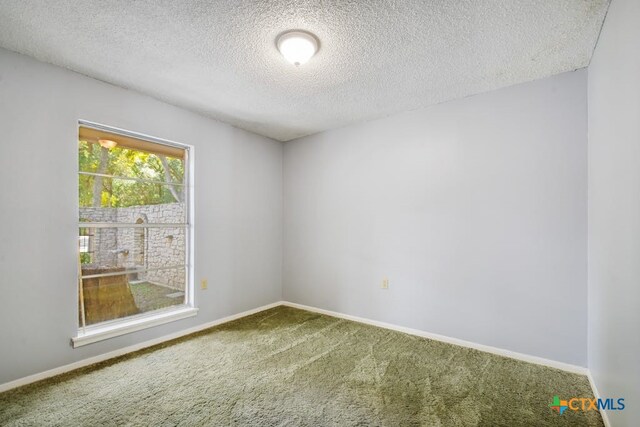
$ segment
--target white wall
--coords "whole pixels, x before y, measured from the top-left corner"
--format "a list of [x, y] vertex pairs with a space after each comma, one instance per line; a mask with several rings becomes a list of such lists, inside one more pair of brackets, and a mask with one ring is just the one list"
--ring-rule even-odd
[[[587, 199], [586, 70], [581, 70], [399, 115], [312, 136], [285, 144], [284, 198], [285, 202], [284, 279], [283, 295], [286, 300], [418, 329], [586, 367], [587, 283], [586, 210]], [[390, 280], [390, 290], [380, 290], [380, 282], [386, 275]]]
[[640, 94], [640, 2], [636, 0], [612, 0], [589, 70], [588, 100], [589, 104], [589, 310], [589, 366], [600, 394], [606, 397], [624, 397], [628, 407], [622, 411], [607, 411], [613, 425], [626, 426], [636, 425], [640, 419]]
[[[0, 202], [0, 326], [0, 384], [5, 382], [171, 333], [279, 300], [281, 296], [282, 212], [282, 144], [168, 105], [148, 97], [104, 83], [0, 49], [0, 181], [3, 187]], [[75, 349], [68, 344], [77, 327], [76, 265], [77, 229], [77, 121], [82, 118], [195, 146], [195, 278], [209, 278], [209, 290], [195, 292], [199, 316]]]

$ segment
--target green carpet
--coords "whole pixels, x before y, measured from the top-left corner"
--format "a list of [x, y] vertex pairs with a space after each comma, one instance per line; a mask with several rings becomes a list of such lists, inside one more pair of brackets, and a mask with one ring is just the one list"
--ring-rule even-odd
[[197, 334], [1, 394], [0, 399], [0, 426], [13, 426], [304, 426], [603, 426], [598, 412], [566, 411], [561, 415], [548, 408], [555, 394], [561, 397], [593, 397], [586, 377], [452, 345], [287, 307], [277, 307]]

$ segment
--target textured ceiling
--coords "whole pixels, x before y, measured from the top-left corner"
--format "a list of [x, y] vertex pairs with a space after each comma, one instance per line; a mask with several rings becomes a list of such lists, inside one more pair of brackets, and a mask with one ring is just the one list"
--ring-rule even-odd
[[[206, 0], [0, 0], [0, 46], [121, 86], [131, 88], [277, 140], [288, 140], [309, 134], [547, 76], [587, 66], [610, 0], [393, 0], [381, 1], [329, 0], [222, 1]], [[283, 59], [276, 50], [275, 37], [288, 29], [304, 29], [315, 33], [322, 43], [319, 53], [308, 63], [297, 69]]]

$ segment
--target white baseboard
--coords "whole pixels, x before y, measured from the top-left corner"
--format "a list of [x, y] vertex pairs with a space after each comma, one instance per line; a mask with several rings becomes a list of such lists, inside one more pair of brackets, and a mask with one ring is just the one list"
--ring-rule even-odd
[[284, 301], [283, 305], [323, 314], [331, 316], [388, 329], [438, 341], [486, 352], [518, 360], [554, 368], [569, 372], [583, 375], [587, 375], [588, 369], [583, 367], [516, 352], [508, 350], [458, 339], [414, 329], [391, 324], [332, 311], [290, 302]]
[[[588, 371], [587, 376], [595, 398], [599, 399], [602, 397], [601, 396], [596, 386], [595, 381], [590, 371]], [[601, 410], [599, 411], [603, 420], [605, 427], [611, 427], [611, 424], [607, 414], [605, 410]]]
[[165, 342], [191, 334], [222, 324], [262, 311], [282, 305], [282, 301], [270, 304], [229, 316], [190, 328], [137, 344], [85, 359], [66, 365], [35, 374], [2, 384], [0, 384], [0, 393], [15, 388], [68, 372], [77, 369], [101, 362]]
[[[171, 334], [89, 358], [56, 368], [8, 382], [0, 385], [0, 392], [2, 392], [61, 374], [133, 352], [194, 333], [250, 315], [262, 311], [282, 305], [301, 309], [383, 328], [473, 349], [511, 358], [518, 360], [554, 368], [587, 376], [596, 397], [599, 397], [595, 384], [587, 368], [502, 349], [414, 329], [332, 311], [285, 301], [279, 301], [187, 329]], [[606, 427], [610, 426], [605, 413], [601, 411]]]

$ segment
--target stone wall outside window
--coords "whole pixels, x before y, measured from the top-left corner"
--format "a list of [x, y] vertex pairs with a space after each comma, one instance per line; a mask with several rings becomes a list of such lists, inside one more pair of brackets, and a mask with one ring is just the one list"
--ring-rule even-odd
[[[185, 228], [175, 228], [150, 228], [141, 233], [139, 228], [103, 228], [89, 229], [90, 238], [91, 264], [100, 267], [155, 268], [185, 264]], [[122, 208], [80, 207], [80, 222], [151, 223], [186, 223], [184, 203], [171, 203], [167, 204], [136, 206]], [[185, 269], [146, 272], [131, 276], [130, 280], [146, 281], [183, 291], [185, 287]]]

